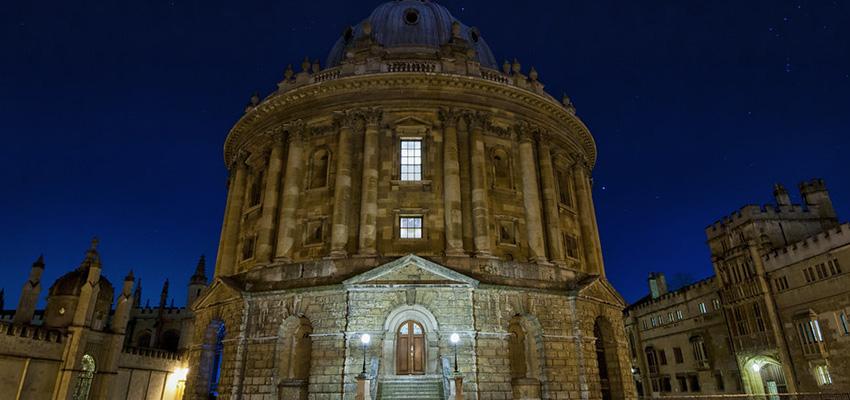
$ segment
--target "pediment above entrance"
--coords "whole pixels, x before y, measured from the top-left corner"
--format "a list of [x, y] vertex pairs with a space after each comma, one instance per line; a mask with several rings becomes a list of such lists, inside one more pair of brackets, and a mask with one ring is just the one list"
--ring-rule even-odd
[[205, 290], [202, 293], [191, 307], [193, 310], [197, 310], [216, 304], [227, 302], [242, 297], [241, 292], [237, 284], [227, 277], [219, 277]]
[[380, 266], [344, 281], [343, 284], [348, 287], [367, 286], [435, 286], [478, 287], [479, 281], [448, 268], [418, 256], [410, 254]]
[[622, 297], [611, 285], [608, 281], [600, 276], [590, 276], [579, 281], [572, 293], [576, 295], [597, 300], [602, 302], [616, 305], [620, 307], [625, 307], [626, 303]]

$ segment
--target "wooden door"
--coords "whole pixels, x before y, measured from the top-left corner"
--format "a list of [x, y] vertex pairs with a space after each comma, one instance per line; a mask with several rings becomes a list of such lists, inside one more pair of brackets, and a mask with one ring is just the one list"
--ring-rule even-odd
[[405, 321], [399, 328], [397, 332], [396, 364], [397, 368], [397, 374], [402, 375], [421, 375], [425, 373], [425, 337], [423, 327], [418, 323], [414, 321]]

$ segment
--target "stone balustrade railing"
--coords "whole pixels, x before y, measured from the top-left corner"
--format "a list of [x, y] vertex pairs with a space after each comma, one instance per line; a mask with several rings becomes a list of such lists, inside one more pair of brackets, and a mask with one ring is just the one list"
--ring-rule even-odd
[[133, 347], [125, 347], [123, 350], [124, 353], [144, 357], [155, 358], [159, 359], [168, 360], [173, 360], [178, 361], [182, 359], [182, 353], [176, 353], [160, 349], [143, 348]]

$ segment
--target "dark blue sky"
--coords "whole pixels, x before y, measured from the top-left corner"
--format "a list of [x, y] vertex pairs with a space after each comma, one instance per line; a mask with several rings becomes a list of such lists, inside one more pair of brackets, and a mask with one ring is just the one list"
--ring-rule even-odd
[[[91, 236], [99, 235], [105, 275], [117, 283], [131, 267], [143, 278], [146, 298], [156, 299], [163, 280], [169, 277], [177, 304], [185, 303], [185, 285], [200, 254], [215, 255], [225, 197], [225, 170], [221, 157], [223, 140], [253, 91], [270, 92], [288, 64], [298, 65], [305, 55], [323, 59], [342, 29], [365, 18], [378, 1], [90, 1], [10, 2], [0, 16], [0, 188], [0, 286], [6, 289], [6, 308], [13, 308], [32, 261], [42, 252], [46, 257], [45, 291], [55, 278], [79, 265]], [[599, 143], [595, 198], [609, 278], [630, 302], [645, 294], [645, 277], [652, 270], [701, 278], [712, 273], [702, 229], [744, 204], [769, 202], [774, 181], [791, 186], [813, 176], [825, 178], [841, 215], [850, 213], [850, 172], [846, 156], [850, 141], [850, 3], [842, 1], [719, 0], [715, 1], [620, 1], [604, 0], [532, 2], [447, 0], [442, 3], [468, 25], [478, 26], [499, 59], [518, 57], [526, 69], [534, 64], [552, 94], [569, 93]]]

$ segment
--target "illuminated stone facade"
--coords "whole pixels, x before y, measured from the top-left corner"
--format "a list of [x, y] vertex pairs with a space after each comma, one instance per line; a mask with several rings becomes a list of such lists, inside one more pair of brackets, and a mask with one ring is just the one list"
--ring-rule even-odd
[[345, 32], [333, 48], [324, 69], [318, 62], [305, 61], [297, 74], [289, 67], [275, 92], [262, 99], [256, 95], [226, 139], [224, 153], [230, 180], [214, 283], [198, 300], [187, 390], [190, 399], [206, 399], [211, 395], [229, 399], [350, 399], [355, 397], [355, 379], [365, 364], [359, 338], [368, 333], [373, 339], [365, 349], [365, 362], [376, 398], [392, 398], [392, 391], [407, 387], [435, 388], [434, 398], [448, 398], [455, 390], [451, 382], [455, 348], [447, 339], [457, 332], [457, 363], [468, 399], [627, 399], [635, 396], [621, 314], [625, 303], [605, 278], [591, 191], [591, 170], [597, 158], [593, 138], [569, 101], [557, 101], [545, 92], [535, 69], [525, 72], [517, 61], [499, 67], [479, 31], [459, 23], [442, 7], [430, 1], [405, 1], [382, 4], [363, 22]]

